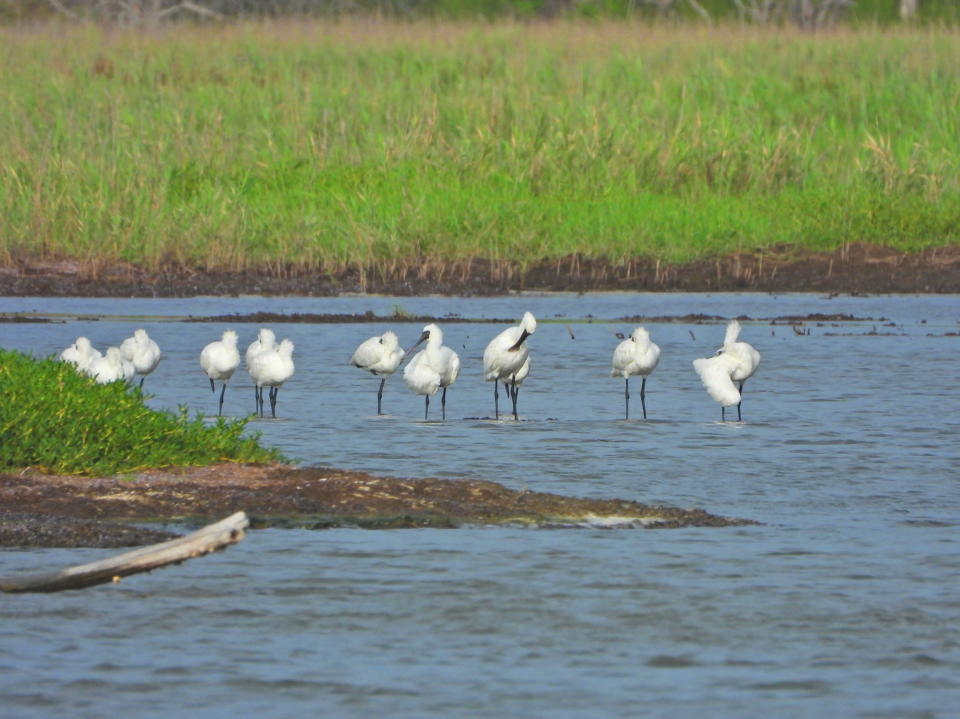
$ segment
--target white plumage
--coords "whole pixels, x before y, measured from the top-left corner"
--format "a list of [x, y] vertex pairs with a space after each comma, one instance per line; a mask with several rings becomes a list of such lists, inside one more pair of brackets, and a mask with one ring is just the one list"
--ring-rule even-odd
[[[529, 358], [529, 349], [524, 340], [535, 332], [537, 324], [535, 317], [529, 312], [525, 312], [519, 324], [502, 331], [486, 346], [483, 357], [484, 381], [493, 381], [495, 398], [495, 418], [499, 419], [498, 396], [498, 383], [502, 382], [507, 386], [512, 400], [514, 418], [518, 419], [516, 404], [518, 389], [517, 377]], [[525, 372], [529, 372], [528, 364]]]
[[231, 329], [223, 332], [221, 340], [209, 343], [202, 350], [200, 356], [200, 367], [210, 380], [211, 391], [215, 393], [215, 380], [223, 381], [219, 401], [218, 416], [222, 415], [222, 409], [226, 385], [240, 363], [240, 356], [237, 347], [237, 333]]
[[378, 415], [382, 414], [381, 410], [383, 389], [387, 377], [391, 375], [396, 371], [405, 355], [404, 351], [400, 348], [397, 335], [390, 330], [381, 335], [369, 338], [358, 346], [352, 356], [350, 361], [353, 366], [366, 370], [381, 378], [378, 394]]
[[74, 367], [80, 371], [84, 371], [89, 363], [93, 360], [102, 357], [102, 353], [93, 347], [89, 339], [83, 336], [76, 338], [75, 342], [70, 346], [64, 349], [59, 356], [60, 360], [71, 363]]
[[442, 418], [445, 419], [445, 398], [447, 388], [456, 381], [460, 370], [460, 358], [452, 349], [443, 345], [443, 333], [436, 324], [428, 324], [423, 329], [420, 339], [408, 352], [423, 342], [427, 343], [425, 348], [412, 357], [404, 370], [404, 381], [413, 392], [425, 396], [425, 412], [424, 419], [428, 419], [429, 399], [442, 387], [441, 403], [442, 407]]
[[[248, 345], [245, 352], [245, 364], [249, 373], [251, 369], [252, 359], [261, 352], [274, 349], [276, 345], [275, 333], [271, 330], [267, 328], [259, 328], [257, 339]], [[255, 414], [261, 410], [261, 402], [262, 398], [259, 388], [255, 386]]]
[[629, 377], [634, 376], [642, 376], [642, 382], [640, 394], [644, 420], [647, 418], [645, 403], [645, 389], [646, 379], [658, 365], [660, 358], [660, 347], [651, 341], [647, 330], [642, 327], [636, 327], [629, 338], [624, 339], [613, 351], [611, 377], [625, 379], [625, 394], [626, 418], [629, 419]]
[[748, 343], [737, 341], [742, 327], [737, 320], [732, 320], [727, 327], [723, 344], [714, 357], [694, 360], [693, 365], [703, 384], [712, 398], [721, 404], [722, 420], [725, 420], [725, 407], [736, 405], [738, 410], [738, 421], [741, 421], [741, 410], [743, 383], [754, 374], [760, 363], [760, 353]]
[[263, 404], [262, 387], [270, 387], [269, 394], [272, 416], [276, 417], [275, 410], [279, 388], [293, 376], [295, 368], [292, 356], [294, 349], [294, 343], [288, 339], [284, 339], [279, 345], [274, 348], [264, 350], [254, 355], [250, 359], [248, 370], [256, 388], [259, 414], [263, 417]]
[[154, 370], [160, 361], [161, 353], [159, 347], [155, 341], [151, 339], [146, 331], [142, 329], [137, 329], [132, 337], [126, 339], [121, 343], [120, 348], [125, 360], [129, 361], [133, 366], [136, 374], [142, 375], [140, 383], [141, 389], [146, 376]]
[[105, 384], [117, 381], [130, 379], [134, 374], [133, 365], [124, 359], [120, 348], [112, 346], [108, 348], [103, 356], [96, 357], [89, 362], [83, 370], [94, 379], [98, 384]]

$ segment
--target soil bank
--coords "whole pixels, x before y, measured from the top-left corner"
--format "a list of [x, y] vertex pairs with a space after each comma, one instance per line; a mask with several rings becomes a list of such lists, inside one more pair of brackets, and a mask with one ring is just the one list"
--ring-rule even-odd
[[143, 471], [127, 476], [95, 478], [47, 475], [30, 470], [0, 476], [0, 524], [0, 546], [126, 546], [155, 542], [172, 536], [154, 529], [144, 530], [134, 525], [171, 523], [189, 527], [211, 523], [242, 509], [248, 513], [253, 527], [291, 527], [317, 529], [345, 526], [368, 528], [455, 527], [464, 525], [605, 526], [631, 526], [654, 528], [697, 526], [722, 527], [756, 522], [713, 515], [701, 509], [681, 509], [616, 499], [587, 499], [514, 489], [485, 480], [399, 479], [326, 468], [297, 468], [285, 465], [242, 465], [224, 463], [207, 467]]
[[869, 244], [851, 244], [833, 252], [816, 253], [783, 247], [763, 252], [741, 253], [722, 258], [670, 265], [651, 259], [638, 259], [617, 264], [576, 255], [524, 265], [478, 259], [439, 264], [412, 260], [393, 272], [356, 268], [329, 272], [319, 268], [274, 267], [267, 271], [225, 272], [171, 265], [152, 271], [129, 264], [99, 264], [72, 260], [52, 261], [17, 259], [0, 267], [0, 296], [181, 297], [204, 295], [288, 295], [325, 296], [361, 292], [406, 296], [429, 294], [468, 295], [494, 295], [517, 291], [704, 291], [817, 292], [863, 294], [902, 293], [960, 293], [960, 246], [943, 247], [910, 254]]

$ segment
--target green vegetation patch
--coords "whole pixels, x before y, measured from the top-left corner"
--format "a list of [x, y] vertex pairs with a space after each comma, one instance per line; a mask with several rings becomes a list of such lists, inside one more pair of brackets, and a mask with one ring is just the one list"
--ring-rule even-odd
[[206, 424], [201, 416], [190, 421], [184, 408], [179, 414], [151, 409], [144, 404], [141, 393], [122, 382], [99, 385], [67, 364], [53, 359], [38, 360], [17, 352], [0, 349], [0, 470], [11, 470], [30, 466], [52, 474], [72, 474], [104, 476], [150, 468], [173, 466], [201, 466], [223, 461], [246, 462], [273, 462], [283, 459], [278, 451], [261, 447], [257, 437], [242, 437], [247, 420], [219, 420], [214, 424]]
[[680, 262], [787, 245], [820, 252], [863, 241], [910, 252], [960, 242], [960, 32], [950, 27], [840, 29], [820, 34], [731, 26], [679, 27], [586, 21], [543, 24], [344, 21], [228, 24], [220, 27], [179, 26], [160, 33], [107, 32], [91, 27], [0, 33], [0, 259], [73, 257], [94, 265], [127, 261], [155, 270], [170, 263], [210, 270], [339, 271], [359, 267], [390, 274], [478, 258], [525, 264], [574, 254], [612, 262], [641, 257]]

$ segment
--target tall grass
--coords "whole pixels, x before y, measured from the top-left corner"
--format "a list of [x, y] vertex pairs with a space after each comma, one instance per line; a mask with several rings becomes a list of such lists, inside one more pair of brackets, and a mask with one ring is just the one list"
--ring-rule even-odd
[[219, 420], [213, 425], [206, 425], [202, 418], [188, 419], [184, 410], [179, 414], [152, 410], [144, 404], [138, 390], [131, 390], [123, 381], [100, 386], [68, 364], [51, 359], [37, 360], [19, 353], [0, 349], [0, 392], [5, 399], [0, 405], [0, 470], [12, 470], [29, 466], [57, 474], [109, 475], [142, 469], [172, 466], [200, 466], [222, 461], [269, 462], [283, 459], [278, 451], [261, 447], [257, 437], [242, 437], [245, 420]]
[[74, 257], [93, 266], [121, 260], [156, 268], [170, 262], [206, 268], [337, 271], [354, 265], [386, 273], [414, 265], [484, 259], [528, 262], [579, 253], [616, 262], [639, 255], [673, 261], [776, 246], [826, 250], [853, 241], [869, 241], [907, 250], [957, 243], [960, 220], [960, 32], [951, 29], [847, 30], [818, 35], [740, 28], [677, 28], [605, 23], [497, 24], [352, 22], [260, 23], [208, 28], [179, 27], [153, 34], [110, 32], [90, 26], [0, 33], [0, 259]]

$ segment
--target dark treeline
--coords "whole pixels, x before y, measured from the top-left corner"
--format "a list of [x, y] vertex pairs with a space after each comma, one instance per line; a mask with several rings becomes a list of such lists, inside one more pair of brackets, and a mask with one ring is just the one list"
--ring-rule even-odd
[[924, 23], [957, 23], [960, 19], [960, 3], [955, 0], [4, 0], [0, 5], [0, 22], [13, 22], [58, 17], [139, 24], [178, 19], [274, 18], [279, 17], [332, 17], [357, 14], [369, 14], [399, 18], [483, 19], [592, 18], [712, 22], [740, 21], [755, 24], [791, 24], [809, 28], [825, 27], [841, 22], [855, 24], [888, 24], [907, 20]]

